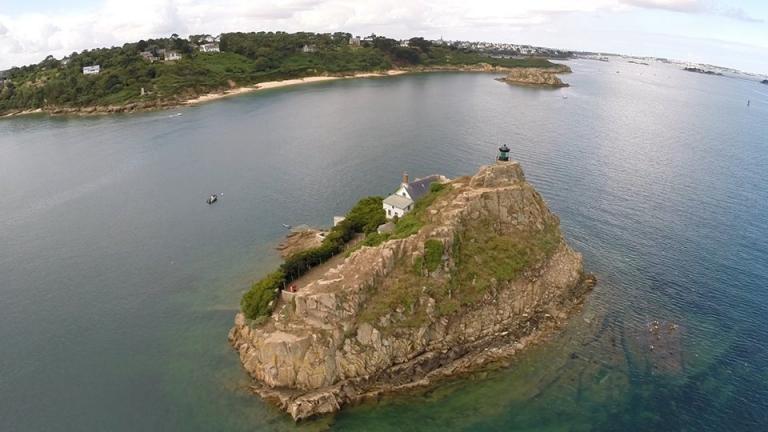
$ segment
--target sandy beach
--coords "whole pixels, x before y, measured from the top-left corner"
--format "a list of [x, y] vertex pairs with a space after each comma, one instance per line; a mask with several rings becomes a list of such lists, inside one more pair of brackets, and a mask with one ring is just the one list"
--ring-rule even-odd
[[365, 78], [394, 76], [404, 74], [408, 72], [403, 70], [389, 70], [389, 71], [378, 73], [362, 73], [346, 76], [320, 76], [264, 82], [251, 86], [241, 87], [221, 92], [210, 93], [182, 102], [183, 105], [194, 105], [219, 99], [251, 92], [261, 90], [280, 88], [290, 86], [320, 82], [343, 79]]

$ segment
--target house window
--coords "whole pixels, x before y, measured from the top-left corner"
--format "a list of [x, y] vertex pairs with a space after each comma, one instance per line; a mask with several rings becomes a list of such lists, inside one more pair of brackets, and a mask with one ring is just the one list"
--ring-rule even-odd
[[402, 196], [404, 196], [405, 198], [406, 194], [405, 192], [404, 192], [402, 192]]
[[387, 213], [390, 217], [392, 214], [391, 209], [388, 209], [387, 212]]

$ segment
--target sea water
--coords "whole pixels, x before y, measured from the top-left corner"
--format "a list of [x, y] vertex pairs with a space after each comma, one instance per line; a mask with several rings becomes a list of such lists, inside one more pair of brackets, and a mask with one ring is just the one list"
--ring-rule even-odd
[[[329, 82], [261, 92], [174, 111], [99, 117], [24, 117], [0, 120], [0, 431], [152, 430], [295, 430], [289, 417], [249, 392], [249, 382], [226, 338], [243, 291], [279, 261], [274, 248], [285, 233], [284, 224], [328, 225], [364, 195], [386, 195], [396, 187], [404, 170], [414, 177], [438, 173], [450, 176], [470, 175], [494, 158], [497, 147], [505, 142], [560, 220], [565, 236], [600, 282], [563, 334], [513, 359], [508, 365], [446, 382], [437, 387], [349, 407], [339, 414], [300, 424], [298, 429], [371, 430], [743, 431], [768, 429], [768, 87], [747, 79], [706, 76], [682, 71], [673, 65], [583, 61], [568, 62], [574, 73], [562, 76], [572, 87], [559, 90], [516, 87], [493, 80], [494, 74], [439, 73]], [[205, 205], [210, 193], [224, 193], [218, 204]], [[658, 336], [650, 332], [657, 321], [664, 332]]]

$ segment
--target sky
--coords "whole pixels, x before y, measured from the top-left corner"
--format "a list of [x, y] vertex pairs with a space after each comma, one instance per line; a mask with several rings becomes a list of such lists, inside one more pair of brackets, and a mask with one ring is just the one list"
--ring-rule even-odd
[[122, 44], [152, 37], [238, 31], [281, 31], [348, 32], [358, 35], [379, 34], [399, 39], [420, 36], [430, 39], [463, 40], [517, 43], [565, 49], [660, 57], [731, 67], [750, 72], [768, 74], [768, 0], [385, 0], [219, 0], [0, 0], [0, 69], [39, 62], [49, 54], [60, 58], [74, 51]]

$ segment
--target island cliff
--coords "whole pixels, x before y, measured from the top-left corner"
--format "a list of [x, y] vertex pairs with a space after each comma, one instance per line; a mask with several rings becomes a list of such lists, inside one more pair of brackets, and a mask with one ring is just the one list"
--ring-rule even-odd
[[555, 87], [567, 87], [570, 85], [564, 82], [555, 74], [570, 73], [570, 68], [565, 65], [559, 64], [555, 67], [549, 68], [512, 68], [508, 69], [508, 74], [504, 77], [498, 80], [504, 82], [511, 84], [532, 86]]
[[427, 385], [442, 377], [459, 374], [508, 356], [556, 331], [581, 304], [595, 279], [583, 273], [581, 256], [566, 244], [559, 229], [559, 221], [525, 177], [518, 162], [502, 162], [481, 168], [476, 175], [450, 181], [423, 214], [424, 225], [414, 234], [403, 238], [392, 238], [374, 247], [363, 247], [294, 292], [283, 291], [271, 317], [255, 323], [238, 314], [228, 337], [247, 372], [255, 379], [254, 391], [277, 404], [297, 420], [339, 410], [342, 405], [386, 392]]

